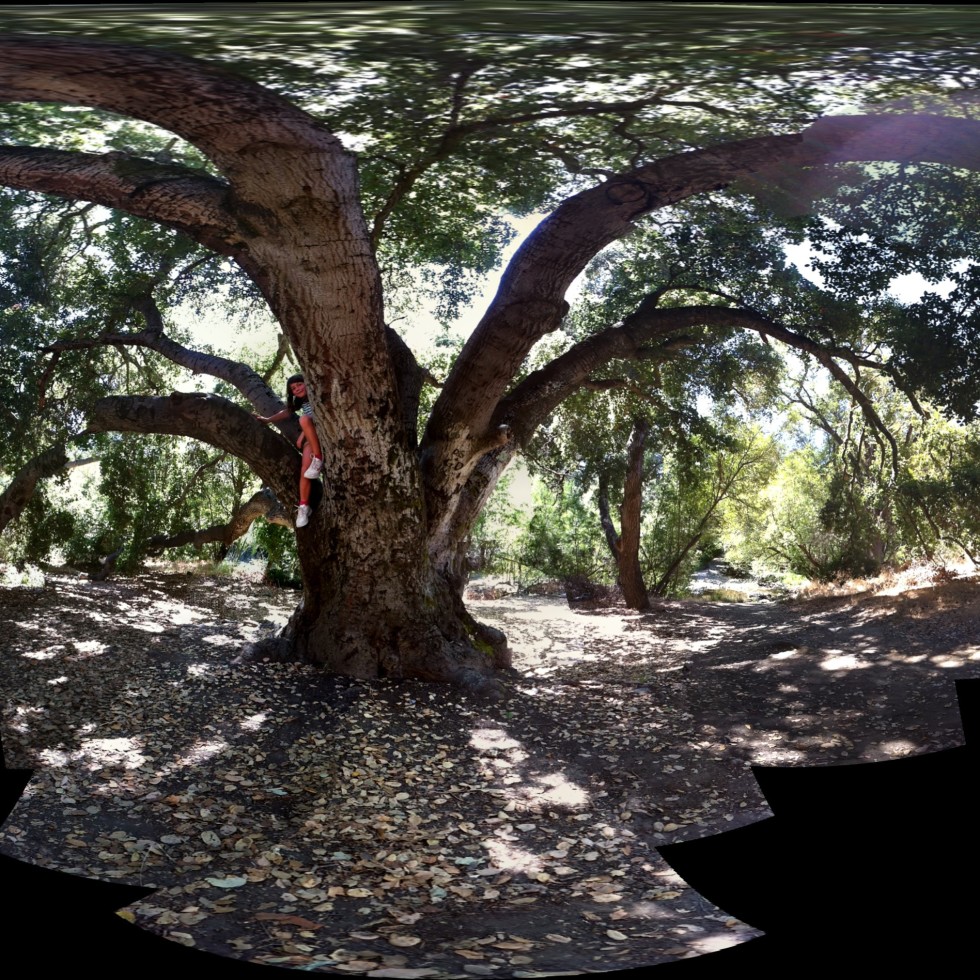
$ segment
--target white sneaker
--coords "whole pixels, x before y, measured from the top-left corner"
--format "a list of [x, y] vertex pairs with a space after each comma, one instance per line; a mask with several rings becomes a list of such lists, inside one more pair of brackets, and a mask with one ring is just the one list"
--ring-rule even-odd
[[301, 505], [298, 509], [298, 513], [295, 522], [295, 527], [298, 528], [304, 527], [309, 523], [309, 519], [311, 512], [310, 506], [306, 505]]
[[323, 465], [323, 460], [319, 458], [314, 457], [311, 461], [310, 465], [303, 475], [308, 479], [315, 479], [321, 472]]

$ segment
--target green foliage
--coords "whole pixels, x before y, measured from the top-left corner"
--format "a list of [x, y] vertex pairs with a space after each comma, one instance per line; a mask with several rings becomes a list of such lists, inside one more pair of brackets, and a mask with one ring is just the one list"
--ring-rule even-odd
[[641, 564], [649, 589], [656, 595], [673, 596], [685, 593], [694, 573], [722, 551], [723, 508], [741, 508], [758, 493], [771, 474], [776, 463], [775, 440], [744, 424], [739, 432], [730, 420], [718, 434], [713, 445], [695, 441], [681, 445], [657, 458], [657, 469], [646, 482]]
[[468, 564], [471, 571], [485, 574], [505, 573], [510, 570], [510, 561], [515, 553], [515, 543], [526, 517], [525, 508], [513, 499], [513, 475], [505, 474], [498, 482], [486, 505], [476, 520], [470, 535], [468, 554]]
[[[806, 397], [807, 412], [796, 417], [798, 449], [784, 448], [778, 469], [758, 496], [726, 509], [726, 524], [722, 539], [728, 559], [760, 576], [784, 572], [822, 580], [870, 575], [911, 562], [980, 557], [980, 512], [976, 505], [980, 476], [980, 439], [974, 427], [957, 426], [936, 414], [923, 419], [886, 386], [868, 383], [880, 414], [897, 439], [901, 464], [896, 478], [891, 469], [891, 450], [852, 404], [833, 387], [821, 396]], [[815, 421], [814, 428], [806, 428], [805, 417]]]
[[10, 562], [22, 568], [26, 564], [44, 564], [48, 559], [53, 549], [70, 539], [75, 532], [77, 522], [74, 515], [60, 505], [58, 486], [47, 486], [37, 490], [18, 519], [11, 524], [0, 539], [0, 561]]
[[265, 575], [269, 582], [281, 587], [299, 588], [302, 584], [299, 562], [295, 544], [295, 534], [291, 529], [259, 519], [253, 524], [245, 541], [245, 546], [255, 548], [266, 557], [267, 564]]
[[517, 540], [514, 550], [516, 560], [523, 565], [536, 570], [545, 577], [564, 580], [574, 577], [582, 577], [592, 581], [610, 581], [612, 577], [611, 563], [603, 541], [602, 534], [595, 508], [587, 505], [572, 486], [566, 486], [558, 496], [543, 487], [539, 487], [534, 494], [533, 509], [526, 527]]
[[837, 541], [825, 531], [820, 519], [821, 510], [828, 497], [828, 486], [818, 460], [818, 455], [811, 446], [785, 454], [769, 482], [757, 495], [726, 505], [724, 509], [725, 524], [720, 537], [727, 559], [734, 565], [749, 569], [755, 576], [762, 577], [777, 571], [789, 571], [808, 578], [826, 578], [833, 575], [831, 570], [837, 561]]
[[975, 425], [967, 428], [939, 424], [933, 424], [920, 440], [919, 452], [910, 461], [909, 469], [896, 486], [896, 522], [917, 553], [929, 560], [937, 560], [952, 552], [962, 551], [976, 563], [980, 558], [980, 434]]

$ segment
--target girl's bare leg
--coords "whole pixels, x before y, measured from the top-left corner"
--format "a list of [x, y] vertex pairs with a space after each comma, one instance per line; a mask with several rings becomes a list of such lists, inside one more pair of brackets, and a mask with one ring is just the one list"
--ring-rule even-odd
[[310, 498], [311, 485], [311, 481], [303, 475], [309, 466], [313, 455], [308, 440], [303, 447], [303, 453], [301, 473], [299, 483], [299, 498], [301, 502], [305, 501], [308, 502]]
[[[306, 438], [306, 443], [312, 450], [312, 456], [322, 459], [322, 454], [314, 424], [312, 418], [305, 416], [301, 416], [299, 421], [303, 432]], [[304, 473], [308, 462], [304, 456]]]

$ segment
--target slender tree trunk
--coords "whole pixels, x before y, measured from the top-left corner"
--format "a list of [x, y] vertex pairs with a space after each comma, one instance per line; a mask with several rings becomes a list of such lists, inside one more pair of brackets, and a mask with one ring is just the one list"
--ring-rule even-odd
[[620, 534], [616, 533], [611, 517], [608, 498], [608, 478], [604, 473], [600, 478], [598, 499], [601, 523], [611, 552], [617, 564], [619, 584], [627, 607], [644, 612], [651, 607], [639, 560], [639, 551], [642, 517], [643, 466], [645, 451], [645, 441], [650, 427], [644, 420], [635, 420], [627, 452], [627, 471], [624, 483], [623, 500], [620, 510]]
[[619, 578], [625, 601], [629, 608], [644, 611], [650, 608], [649, 598], [640, 567], [639, 554], [642, 512], [643, 468], [645, 449], [645, 443], [649, 428], [644, 420], [635, 420], [628, 449], [627, 470], [621, 509], [619, 549]]

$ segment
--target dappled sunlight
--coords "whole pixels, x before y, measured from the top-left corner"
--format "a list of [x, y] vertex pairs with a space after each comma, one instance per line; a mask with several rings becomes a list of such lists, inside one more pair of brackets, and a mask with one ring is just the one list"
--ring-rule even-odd
[[166, 628], [162, 625], [153, 623], [130, 623], [131, 628], [141, 632], [153, 634], [162, 634], [166, 632]]
[[10, 723], [13, 729], [21, 733], [28, 733], [35, 723], [36, 725], [45, 713], [46, 709], [42, 707], [15, 706], [12, 719]]
[[479, 750], [491, 750], [498, 751], [514, 749], [518, 748], [519, 744], [516, 740], [510, 738], [504, 730], [497, 728], [480, 728], [472, 730], [469, 743]]
[[288, 620], [289, 614], [283, 611], [283, 609], [279, 606], [264, 602], [256, 602], [254, 608], [260, 610], [265, 614], [265, 618], [274, 623], [283, 624]]
[[541, 776], [526, 776], [509, 785], [505, 784], [506, 789], [505, 794], [509, 799], [520, 802], [529, 810], [539, 810], [545, 807], [558, 807], [573, 810], [580, 810], [590, 805], [590, 794], [583, 788], [572, 781], [563, 773], [556, 772]]
[[20, 621], [12, 621], [9, 625], [24, 630], [34, 632], [43, 632], [52, 633], [56, 631], [52, 628], [43, 626], [40, 622]]
[[236, 637], [231, 637], [218, 634], [203, 637], [201, 642], [209, 646], [221, 648], [231, 648], [236, 650], [240, 648], [242, 642]]
[[218, 755], [229, 748], [229, 743], [221, 739], [206, 741], [202, 740], [197, 742], [171, 765], [165, 768], [170, 771], [184, 767], [198, 765]]
[[130, 770], [138, 769], [150, 760], [143, 752], [144, 746], [141, 738], [119, 738], [88, 738], [80, 740], [80, 747], [73, 751], [54, 749], [42, 750], [39, 754], [42, 760], [49, 765], [63, 767], [75, 763], [82, 763], [88, 771], [112, 767]]
[[885, 659], [897, 664], [914, 665], [922, 663], [928, 659], [927, 654], [908, 654], [895, 650], [891, 650], [885, 655]]
[[22, 657], [35, 660], [47, 660], [53, 658], [66, 651], [64, 647], [56, 646], [44, 650], [34, 651], [26, 651], [21, 654]]
[[827, 671], [845, 671], [870, 668], [872, 664], [853, 654], [847, 654], [837, 650], [827, 650], [823, 652], [832, 654], [820, 663], [820, 669]]
[[149, 612], [167, 619], [172, 625], [181, 626], [201, 622], [207, 618], [206, 614], [192, 609], [184, 605], [177, 605], [171, 602], [156, 602], [148, 604]]
[[880, 743], [879, 748], [881, 752], [887, 755], [897, 757], [904, 757], [916, 753], [919, 747], [913, 742], [907, 739], [892, 739]]
[[240, 726], [244, 731], [254, 732], [259, 730], [268, 718], [267, 712], [260, 712], [247, 718], [240, 722]]
[[[687, 939], [688, 945], [692, 947], [692, 953], [684, 958], [696, 954], [705, 954], [715, 952], [738, 945], [745, 941], [745, 936], [738, 933], [718, 931], [704, 934], [705, 935], [688, 935]], [[678, 932], [685, 931], [689, 933], [693, 931], [693, 927], [689, 925], [676, 927]]]
[[[243, 906], [259, 893], [270, 904], [268, 928], [287, 932], [289, 917], [323, 924], [322, 933], [293, 941], [320, 949], [332, 918], [370, 912], [433, 949], [460, 941], [454, 925], [505, 916], [508, 925], [483, 946], [478, 930], [465, 949], [488, 960], [496, 943], [523, 945], [524, 922], [558, 919], [541, 931], [578, 943], [582, 927], [625, 949], [627, 939], [693, 955], [750, 939], [751, 929], [716, 910], [664, 868], [655, 847], [742, 826], [769, 815], [751, 767], [828, 764], [912, 755], [954, 735], [955, 707], [947, 729], [913, 729], [917, 709], [979, 647], [972, 621], [945, 643], [946, 631], [880, 633], [888, 617], [862, 617], [854, 610], [670, 603], [648, 617], [613, 611], [582, 613], [550, 600], [519, 600], [516, 614], [500, 603], [498, 620], [511, 639], [520, 679], [504, 679], [509, 695], [500, 703], [409, 682], [339, 683], [300, 665], [230, 665], [226, 651], [248, 633], [228, 623], [198, 620], [206, 606], [197, 595], [189, 615], [158, 617], [166, 636], [152, 641], [130, 625], [146, 621], [147, 608], [132, 600], [126, 617], [100, 632], [90, 614], [99, 610], [79, 588], [86, 613], [73, 617], [81, 638], [21, 630], [6, 675], [16, 698], [7, 715], [8, 729], [53, 767], [36, 778], [30, 804], [21, 803], [13, 831], [0, 833], [5, 852], [21, 854], [51, 835], [31, 805], [72, 811], [71, 840], [44, 845], [49, 867], [87, 866], [87, 874], [159, 888], [133, 911], [140, 923], [195, 932], [194, 921], [211, 910], [199, 898], [221, 904], [252, 944], [265, 941]], [[212, 881], [247, 881], [227, 895], [249, 896], [238, 910]], [[91, 832], [117, 815], [119, 837]], [[265, 612], [252, 602], [250, 630]], [[416, 917], [420, 904], [442, 914]], [[203, 893], [188, 900], [187, 885]]]
[[525, 850], [504, 841], [490, 838], [481, 842], [483, 847], [487, 850], [494, 866], [502, 870], [532, 874], [542, 872], [542, 862], [540, 858]]
[[108, 644], [95, 640], [87, 641], [74, 641], [72, 645], [75, 651], [75, 655], [70, 659], [84, 659], [88, 657], [97, 656], [106, 652], [109, 648]]

